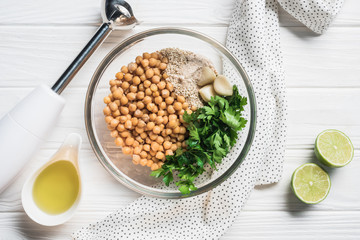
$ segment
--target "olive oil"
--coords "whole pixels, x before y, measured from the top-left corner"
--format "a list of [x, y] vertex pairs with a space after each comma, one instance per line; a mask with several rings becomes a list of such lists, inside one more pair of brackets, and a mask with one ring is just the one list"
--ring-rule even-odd
[[77, 198], [79, 193], [79, 188], [80, 182], [78, 173], [73, 163], [69, 161], [60, 160], [51, 164], [44, 169], [37, 177], [34, 183], [33, 190], [33, 198], [37, 206], [43, 211], [49, 214], [60, 214], [67, 211], [73, 205]]

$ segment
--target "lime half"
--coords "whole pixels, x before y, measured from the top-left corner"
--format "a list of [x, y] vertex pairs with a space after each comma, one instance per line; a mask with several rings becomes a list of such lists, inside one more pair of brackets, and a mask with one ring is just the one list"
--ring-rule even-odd
[[354, 153], [354, 149], [352, 144], [349, 138], [342, 132], [337, 130], [330, 129], [322, 132], [317, 136], [315, 144], [315, 152], [316, 156], [320, 162], [327, 166], [332, 167], [342, 167], [348, 164], [353, 158]]
[[316, 164], [312, 163], [308, 163], [301, 166], [295, 170], [292, 176], [292, 180], [291, 185], [294, 192], [297, 197], [303, 202], [307, 204], [316, 204], [320, 202], [325, 199], [328, 194], [330, 190], [331, 183], [330, 178], [326, 171], [324, 170]]

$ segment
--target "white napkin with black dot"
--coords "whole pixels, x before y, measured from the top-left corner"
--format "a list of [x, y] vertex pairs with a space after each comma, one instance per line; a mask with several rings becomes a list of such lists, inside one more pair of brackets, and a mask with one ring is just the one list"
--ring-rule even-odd
[[278, 17], [278, 3], [282, 6], [286, 11], [313, 31], [320, 34], [325, 31], [342, 6], [343, 0], [237, 0], [229, 27], [226, 46], [237, 56], [251, 79], [254, 88], [258, 106], [257, 123], [257, 129], [253, 145], [245, 161], [235, 173], [225, 182], [210, 192], [189, 199], [173, 200], [156, 199], [143, 196], [128, 206], [109, 215], [104, 219], [81, 229], [73, 234], [74, 239], [178, 239], [184, 240], [203, 239], [218, 239], [231, 225], [237, 217], [255, 185], [273, 183], [281, 179], [284, 158], [286, 127], [286, 105], [284, 76], [280, 40], [280, 35]]

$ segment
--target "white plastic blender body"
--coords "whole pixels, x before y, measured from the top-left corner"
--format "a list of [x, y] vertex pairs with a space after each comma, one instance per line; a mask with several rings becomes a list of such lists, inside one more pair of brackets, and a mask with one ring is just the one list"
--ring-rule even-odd
[[34, 154], [38, 149], [41, 143], [45, 140], [47, 135], [54, 127], [59, 116], [65, 104], [65, 100], [45, 85], [40, 85], [31, 92], [23, 99], [9, 112], [0, 120], [0, 193], [11, 183], [24, 167], [26, 163]]

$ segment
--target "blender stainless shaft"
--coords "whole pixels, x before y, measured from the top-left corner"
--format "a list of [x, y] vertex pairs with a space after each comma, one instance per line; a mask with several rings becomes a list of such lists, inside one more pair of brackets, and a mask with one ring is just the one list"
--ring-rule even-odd
[[105, 40], [112, 30], [110, 27], [110, 22], [106, 23], [103, 23], [96, 32], [95, 34], [82, 50], [69, 66], [52, 87], [52, 90], [59, 94], [62, 92], [76, 74], [102, 42]]
[[137, 21], [133, 14], [131, 7], [126, 1], [120, 0], [106, 0], [102, 2], [102, 15], [104, 23], [99, 27], [95, 34], [69, 66], [52, 87], [52, 90], [59, 94], [62, 92], [72, 79], [93, 53], [101, 44], [111, 32], [114, 28], [123, 29], [127, 29], [132, 28], [136, 25]]

